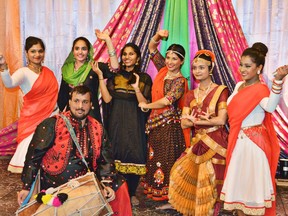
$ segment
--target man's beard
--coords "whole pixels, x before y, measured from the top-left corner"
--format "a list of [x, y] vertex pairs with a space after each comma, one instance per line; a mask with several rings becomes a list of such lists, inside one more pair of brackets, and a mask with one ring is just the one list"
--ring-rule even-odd
[[[85, 119], [85, 117], [86, 119], [89, 114], [89, 112], [83, 116], [80, 117], [76, 116], [71, 110], [71, 116], [75, 119], [80, 121]], [[85, 110], [80, 109], [83, 111]], [[76, 109], [76, 111], [77, 111], [77, 110]]]

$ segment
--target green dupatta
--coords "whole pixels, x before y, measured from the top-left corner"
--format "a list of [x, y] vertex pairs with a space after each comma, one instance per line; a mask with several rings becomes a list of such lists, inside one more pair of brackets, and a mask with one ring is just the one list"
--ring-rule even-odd
[[90, 63], [93, 59], [93, 47], [90, 43], [90, 47], [91, 47], [89, 51], [88, 56], [89, 61], [86, 61], [76, 72], [74, 69], [75, 58], [74, 57], [73, 52], [72, 50], [66, 59], [63, 66], [62, 67], [62, 77], [65, 82], [74, 86], [78, 86], [79, 84], [84, 82], [89, 73], [91, 69], [91, 67]]

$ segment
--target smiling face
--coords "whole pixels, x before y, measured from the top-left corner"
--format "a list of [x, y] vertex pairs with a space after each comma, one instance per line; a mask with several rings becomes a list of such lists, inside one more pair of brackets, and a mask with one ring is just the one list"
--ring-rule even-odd
[[43, 47], [38, 43], [34, 45], [30, 48], [28, 50], [26, 53], [26, 57], [28, 60], [29, 64], [36, 65], [41, 65], [41, 64], [44, 59], [45, 55], [45, 51]]
[[122, 57], [121, 55], [122, 61], [125, 65], [125, 70], [128, 71], [132, 71], [137, 61], [138, 63], [139, 59], [139, 58], [137, 54], [132, 47], [126, 46], [128, 47], [125, 47], [122, 53]]
[[242, 56], [241, 58], [239, 67], [239, 71], [241, 75], [243, 80], [247, 82], [253, 82], [258, 80], [259, 78], [257, 71], [261, 71], [261, 70], [263, 66], [261, 65], [257, 66], [256, 63], [253, 62], [251, 57], [249, 56]]
[[196, 58], [193, 62], [192, 64], [192, 68], [193, 74], [195, 78], [196, 79], [200, 81], [205, 80], [208, 78], [210, 78], [209, 71], [209, 67], [211, 64], [212, 63], [204, 59], [200, 58]]
[[172, 52], [167, 52], [165, 60], [165, 63], [168, 69], [168, 71], [175, 73], [179, 72], [182, 64], [183, 64], [183, 60], [182, 60], [177, 56], [178, 55]]
[[88, 52], [89, 54], [89, 49], [85, 41], [83, 40], [78, 40], [75, 44], [73, 48], [73, 54], [76, 61], [83, 63], [87, 60]]
[[90, 93], [88, 92], [84, 94], [81, 94], [77, 92], [73, 92], [72, 95], [71, 99], [69, 100], [69, 104], [71, 112], [74, 117], [79, 120], [84, 120], [88, 115], [92, 105], [91, 102]]

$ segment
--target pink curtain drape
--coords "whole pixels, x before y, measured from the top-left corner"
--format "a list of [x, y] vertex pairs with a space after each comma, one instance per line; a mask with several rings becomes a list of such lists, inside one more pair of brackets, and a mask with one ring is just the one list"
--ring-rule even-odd
[[246, 49], [248, 46], [246, 39], [243, 33], [237, 17], [234, 10], [233, 6], [230, 0], [220, 0], [216, 1], [212, 0], [208, 0], [209, 4], [209, 9], [211, 16], [213, 20], [213, 24], [217, 34], [218, 39], [221, 45], [221, 47], [225, 55], [227, 63], [231, 69], [235, 80], [237, 82], [241, 79], [240, 75], [238, 71], [239, 61], [240, 63], [240, 57], [244, 49]]
[[[109, 22], [103, 30], [108, 30], [114, 46], [116, 51], [118, 57], [122, 48], [126, 43], [134, 27], [134, 25], [138, 17], [144, 3], [144, 0], [123, 0], [115, 13]], [[94, 59], [103, 62], [107, 62], [109, 58], [106, 46], [103, 45], [106, 44], [98, 39], [93, 45], [94, 49]]]

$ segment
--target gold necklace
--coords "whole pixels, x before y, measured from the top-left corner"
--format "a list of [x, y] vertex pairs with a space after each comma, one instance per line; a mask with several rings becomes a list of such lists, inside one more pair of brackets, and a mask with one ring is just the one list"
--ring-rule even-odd
[[246, 80], [244, 83], [244, 88], [258, 83], [261, 81], [259, 80], [257, 80], [257, 81], [250, 84], [246, 85]]
[[171, 75], [168, 71], [165, 77], [164, 76], [164, 80], [167, 79], [172, 79], [179, 76], [180, 72], [179, 70], [177, 73], [172, 73]]
[[202, 97], [200, 101], [200, 94], [199, 96], [200, 88], [200, 84], [197, 90], [196, 104], [197, 108], [197, 112], [200, 113], [201, 113], [204, 99], [205, 99], [209, 92], [213, 83], [212, 80], [207, 88], [204, 89], [206, 90], [204, 95]]
[[28, 64], [28, 68], [29, 68], [33, 71], [38, 74], [41, 73], [42, 69], [42, 68], [41, 64], [40, 67], [35, 67], [34, 65], [30, 64]]

